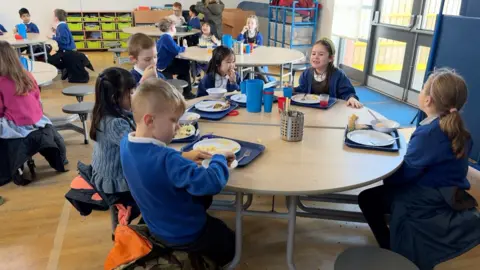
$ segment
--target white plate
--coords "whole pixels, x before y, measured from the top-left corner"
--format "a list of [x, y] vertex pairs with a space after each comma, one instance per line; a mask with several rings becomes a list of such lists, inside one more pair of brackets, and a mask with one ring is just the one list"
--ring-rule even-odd
[[225, 108], [222, 108], [216, 109], [212, 107], [216, 104], [222, 104], [223, 106], [227, 105], [227, 103], [223, 101], [214, 101], [208, 100], [210, 101], [202, 101], [195, 104], [195, 108], [201, 111], [208, 112], [220, 112], [228, 110], [231, 107], [229, 106]]
[[235, 154], [239, 152], [241, 148], [241, 146], [236, 142], [231, 140], [219, 138], [214, 138], [216, 139], [206, 139], [196, 143], [193, 147], [193, 150], [200, 150], [205, 151], [211, 154], [214, 154], [220, 151], [230, 151], [234, 153]]
[[[294, 96], [293, 95], [292, 100], [298, 103], [305, 104], [316, 104], [320, 102], [320, 98], [318, 95], [308, 94], [305, 96], [305, 94], [298, 94]], [[305, 99], [303, 98], [305, 97]]]
[[190, 112], [187, 112], [183, 114], [179, 120], [179, 123], [182, 125], [186, 125], [195, 123], [199, 120], [201, 116], [199, 114]]
[[391, 136], [387, 134], [373, 130], [357, 130], [350, 132], [347, 134], [347, 138], [352, 141], [359, 144], [370, 146], [385, 146], [392, 145], [395, 141], [395, 139]]
[[[204, 168], [208, 168], [211, 161], [211, 159], [207, 159], [202, 161], [202, 165]], [[235, 169], [238, 165], [238, 161], [236, 160], [234, 160], [231, 164], [229, 168], [230, 169]]]
[[246, 103], [247, 99], [247, 98], [246, 94], [236, 94], [231, 96], [231, 100], [232, 100], [239, 103]]
[[179, 140], [188, 138], [195, 135], [196, 133], [196, 128], [192, 125], [184, 125], [186, 126], [181, 126], [177, 133], [173, 139], [175, 140]]

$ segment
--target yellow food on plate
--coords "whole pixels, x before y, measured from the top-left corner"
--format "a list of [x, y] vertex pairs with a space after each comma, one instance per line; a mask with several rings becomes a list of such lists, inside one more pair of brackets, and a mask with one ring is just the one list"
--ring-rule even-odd
[[192, 125], [183, 125], [185, 126], [181, 126], [179, 130], [177, 132], [174, 138], [176, 139], [180, 139], [192, 136], [195, 132], [196, 131], [194, 126]]
[[376, 127], [381, 127], [379, 128], [384, 127], [385, 127], [385, 124], [383, 123], [376, 123]]
[[353, 114], [349, 117], [348, 126], [348, 132], [350, 132], [354, 130], [355, 130], [356, 126], [355, 127], [356, 123], [356, 122], [358, 118], [358, 116], [354, 114]]
[[218, 150], [218, 148], [214, 146], [200, 146], [195, 149], [197, 150], [207, 152], [211, 154], [213, 154], [217, 152]]
[[315, 95], [309, 95], [311, 94], [307, 95], [306, 99], [309, 100], [319, 100], [319, 96]]

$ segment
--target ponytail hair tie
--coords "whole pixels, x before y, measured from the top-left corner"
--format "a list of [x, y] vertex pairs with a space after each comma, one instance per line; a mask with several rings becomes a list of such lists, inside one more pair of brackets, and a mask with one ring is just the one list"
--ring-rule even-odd
[[451, 108], [449, 111], [451, 113], [459, 111], [455, 108]]

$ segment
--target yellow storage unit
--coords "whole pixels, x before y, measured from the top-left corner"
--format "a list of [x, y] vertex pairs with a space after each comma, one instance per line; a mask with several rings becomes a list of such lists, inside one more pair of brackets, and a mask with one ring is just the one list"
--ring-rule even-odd
[[82, 49], [86, 48], [85, 43], [86, 42], [81, 41], [83, 42], [75, 42], [76, 48], [78, 49]]
[[75, 41], [79, 41], [84, 40], [84, 36], [82, 33], [81, 35], [77, 34], [73, 34], [73, 38]]
[[88, 49], [100, 49], [102, 48], [101, 43], [100, 41], [87, 41], [86, 44]]
[[68, 27], [69, 27], [70, 31], [82, 31], [83, 29], [83, 24], [81, 23], [67, 23]]
[[105, 31], [112, 31], [116, 30], [116, 27], [114, 23], [101, 23], [101, 29]]
[[132, 34], [121, 32], [119, 32], [119, 38], [120, 40], [124, 40], [128, 39], [131, 35]]
[[117, 33], [115, 32], [103, 32], [102, 35], [103, 39], [106, 40], [117, 40]]
[[123, 28], [131, 27], [131, 23], [117, 23], [117, 29], [120, 30], [125, 29]]
[[93, 24], [89, 23], [91, 24], [85, 24], [85, 30], [90, 30], [88, 31], [96, 30], [100, 30], [100, 25], [98, 24]]

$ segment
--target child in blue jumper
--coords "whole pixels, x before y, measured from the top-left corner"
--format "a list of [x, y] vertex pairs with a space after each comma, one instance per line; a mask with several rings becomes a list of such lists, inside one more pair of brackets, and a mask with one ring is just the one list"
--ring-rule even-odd
[[156, 67], [157, 57], [157, 53], [154, 41], [149, 37], [142, 33], [136, 33], [129, 38], [128, 43], [128, 51], [130, 59], [134, 66], [131, 72], [137, 84], [146, 79], [150, 77], [157, 77], [165, 80], [165, 76], [160, 72], [158, 72]]
[[[460, 112], [467, 99], [467, 87], [465, 82], [459, 75], [447, 70], [439, 70], [431, 74], [419, 96], [419, 107], [428, 116], [412, 134], [402, 166], [392, 175], [384, 179], [384, 185], [372, 188], [361, 192], [358, 198], [359, 205], [375, 237], [381, 248], [390, 249], [406, 257], [418, 265], [420, 269], [433, 269], [436, 264], [459, 255], [480, 243], [480, 213], [475, 209], [476, 201], [465, 192], [470, 188], [470, 182], [466, 179], [468, 168], [468, 159], [472, 144], [471, 136], [465, 128]], [[390, 226], [387, 226], [385, 214], [391, 214]]]
[[76, 50], [76, 47], [71, 31], [70, 31], [66, 22], [67, 14], [65, 10], [59, 9], [54, 9], [54, 22], [56, 25], [55, 29], [55, 33], [48, 36], [50, 38], [56, 41], [58, 45], [58, 50], [56, 54], [49, 57], [48, 62], [55, 66], [59, 69], [63, 69], [62, 59], [63, 55], [66, 51], [71, 51]]
[[334, 66], [335, 47], [332, 41], [327, 38], [322, 38], [316, 42], [312, 48], [310, 59], [311, 68], [308, 69], [303, 72], [299, 79], [299, 86], [295, 88], [295, 92], [300, 93], [317, 94], [329, 94], [331, 97], [347, 101], [346, 105], [355, 108], [360, 108], [363, 106], [359, 101], [354, 88], [350, 81], [347, 77], [344, 72]]
[[[21, 8], [19, 11], [20, 18], [21, 18], [26, 27], [27, 31], [27, 33], [38, 33], [40, 32], [39, 29], [35, 23], [31, 22], [30, 15], [29, 11], [25, 8]], [[16, 33], [16, 29], [15, 27], [15, 31]]]
[[242, 41], [246, 44], [250, 44], [252, 43], [261, 46], [263, 45], [263, 36], [258, 30], [258, 17], [255, 15], [251, 15], [247, 18], [247, 22], [242, 31], [238, 36], [237, 39], [238, 41]]
[[240, 81], [240, 78], [238, 74], [235, 70], [235, 57], [234, 53], [231, 49], [224, 46], [220, 46], [214, 49], [212, 57], [208, 64], [207, 73], [201, 81], [198, 88], [197, 97], [205, 96], [208, 95], [207, 89], [212, 88], [223, 88], [230, 92], [240, 89], [239, 85]]
[[229, 177], [228, 165], [236, 159], [232, 152], [213, 154], [208, 168], [199, 167], [198, 163], [209, 156], [197, 151], [192, 151], [187, 154], [183, 154], [167, 146], [179, 128], [178, 120], [185, 111], [186, 105], [182, 96], [174, 87], [165, 81], [154, 78], [150, 78], [143, 82], [134, 93], [132, 100], [132, 108], [136, 125], [136, 131], [130, 134], [122, 140], [120, 148], [120, 155], [124, 173], [133, 196], [141, 209], [142, 215], [151, 233], [158, 241], [175, 250], [189, 251], [208, 257], [221, 266], [228, 264], [234, 257], [235, 249], [235, 234], [222, 221], [207, 214], [206, 210], [209, 206], [213, 195], [218, 194], [225, 186]]
[[174, 22], [167, 18], [165, 18], [160, 21], [159, 26], [160, 31], [164, 33], [159, 39], [156, 44], [157, 52], [157, 69], [164, 74], [167, 79], [172, 79], [176, 73], [178, 79], [186, 81], [189, 85], [183, 90], [183, 94], [186, 99], [191, 99], [195, 97], [191, 92], [190, 65], [190, 61], [176, 58], [177, 55], [185, 51], [186, 41], [184, 42], [183, 46], [178, 46], [173, 37], [176, 32], [176, 28]]
[[199, 18], [198, 17], [198, 13], [195, 8], [195, 5], [191, 5], [189, 9], [189, 17], [190, 17], [188, 22], [188, 26], [192, 27], [192, 29], [200, 29], [201, 27], [201, 23]]

